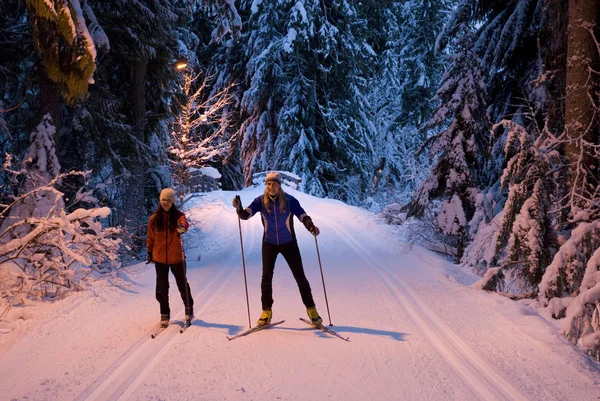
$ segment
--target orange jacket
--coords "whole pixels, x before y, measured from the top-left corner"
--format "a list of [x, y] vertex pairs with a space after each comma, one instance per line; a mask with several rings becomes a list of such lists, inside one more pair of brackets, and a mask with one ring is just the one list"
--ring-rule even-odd
[[[165, 220], [163, 226], [167, 228], [159, 232], [154, 225], [154, 219], [158, 217], [156, 213], [151, 215], [148, 223], [147, 234], [147, 251], [152, 253], [152, 258], [154, 262], [171, 265], [182, 262], [183, 260], [181, 235], [176, 230], [177, 227], [169, 227], [168, 222], [167, 215], [163, 214]], [[183, 226], [186, 230], [190, 227], [184, 215], [182, 212], [178, 212], [177, 226]]]

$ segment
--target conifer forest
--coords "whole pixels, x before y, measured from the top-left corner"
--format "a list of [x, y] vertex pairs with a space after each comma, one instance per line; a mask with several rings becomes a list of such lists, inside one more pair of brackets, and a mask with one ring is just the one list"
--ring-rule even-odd
[[599, 1], [589, 0], [0, 0], [0, 149], [4, 163], [0, 175], [0, 272], [4, 269], [0, 292], [6, 301], [18, 294], [56, 296], [85, 286], [86, 277], [123, 266], [134, 258], [143, 258], [145, 228], [162, 188], [175, 187], [179, 205], [200, 192], [198, 176], [216, 170], [221, 190], [236, 190], [252, 185], [254, 174], [272, 170], [287, 171], [301, 178], [300, 190], [318, 197], [335, 199], [379, 213], [390, 223], [415, 226], [415, 240], [485, 279], [481, 289], [501, 293], [513, 299], [533, 298], [565, 323], [561, 334], [600, 361], [600, 56]]

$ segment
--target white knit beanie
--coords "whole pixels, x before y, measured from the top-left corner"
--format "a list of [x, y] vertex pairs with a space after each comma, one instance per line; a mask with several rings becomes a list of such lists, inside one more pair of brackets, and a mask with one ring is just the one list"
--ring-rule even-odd
[[278, 172], [269, 172], [266, 177], [266, 182], [273, 181], [277, 182], [280, 184], [281, 184], [281, 180], [280, 175]]
[[160, 200], [165, 199], [171, 200], [171, 201], [175, 202], [175, 191], [171, 188], [166, 188], [162, 190], [160, 194]]

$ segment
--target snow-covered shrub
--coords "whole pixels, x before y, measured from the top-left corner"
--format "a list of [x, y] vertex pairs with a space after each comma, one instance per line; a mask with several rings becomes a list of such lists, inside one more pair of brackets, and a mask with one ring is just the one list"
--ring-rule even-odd
[[[540, 293], [540, 299], [546, 303], [552, 298], [577, 293], [577, 290], [583, 291], [592, 287], [598, 278], [598, 259], [600, 255], [600, 220], [596, 220], [590, 223], [581, 223], [572, 231], [569, 239], [561, 246], [546, 270], [539, 287]], [[584, 287], [584, 276], [586, 278]]]
[[86, 209], [82, 204], [93, 204], [95, 200], [82, 187], [69, 202], [71, 209], [66, 209], [64, 195], [58, 188], [67, 177], [88, 175], [82, 172], [59, 174], [60, 166], [56, 157], [53, 138], [55, 129], [50, 116], [46, 115], [30, 136], [30, 145], [19, 168], [13, 170], [11, 166], [12, 157], [8, 156], [4, 168], [5, 181], [18, 190], [16, 195], [4, 197], [9, 200], [0, 205], [0, 297], [9, 303], [19, 294], [30, 296], [58, 296], [62, 293], [83, 288], [91, 277], [94, 271], [120, 266], [116, 255], [121, 240], [117, 238], [119, 228], [104, 228], [99, 220], [110, 215], [110, 208], [93, 207]]
[[496, 245], [501, 221], [502, 221], [503, 212], [495, 213], [496, 203], [494, 199], [494, 194], [490, 192], [480, 192], [475, 197], [475, 212], [468, 224], [469, 230], [468, 234], [470, 239], [461, 264], [479, 275], [483, 274], [491, 267], [497, 265], [496, 250]]
[[399, 203], [394, 203], [384, 207], [383, 211], [381, 212], [381, 216], [385, 219], [388, 224], [401, 225], [406, 221], [406, 213], [403, 212], [403, 205]]
[[[117, 238], [119, 228], [103, 228], [100, 219], [107, 217], [110, 213], [110, 209], [106, 207], [89, 209], [79, 208], [68, 214], [60, 205], [56, 205], [43, 217], [27, 217], [15, 219], [0, 232], [0, 273], [5, 276], [0, 285], [0, 297], [9, 299], [18, 294], [37, 297], [42, 296], [56, 297], [63, 293], [84, 288], [92, 277], [91, 272], [120, 267], [117, 253], [121, 239]], [[34, 201], [40, 192], [53, 192], [56, 196], [57, 203], [62, 203], [63, 194], [52, 187], [59, 180], [55, 180], [44, 187], [37, 188], [17, 199], [0, 213], [0, 218], [4, 219], [11, 209]], [[56, 178], [65, 178], [64, 174]]]
[[[397, 217], [401, 219], [401, 223], [406, 230], [406, 240], [419, 245], [444, 257], [453, 262], [457, 261], [464, 250], [460, 247], [464, 244], [459, 241], [464, 241], [466, 232], [464, 226], [457, 224], [453, 226], [456, 230], [456, 235], [447, 235], [444, 230], [440, 225], [438, 218], [439, 217], [443, 206], [441, 200], [434, 200], [429, 202], [421, 217], [417, 218], [408, 216], [404, 213], [399, 214]], [[456, 211], [449, 214], [456, 214]], [[454, 222], [454, 219], [449, 220]]]

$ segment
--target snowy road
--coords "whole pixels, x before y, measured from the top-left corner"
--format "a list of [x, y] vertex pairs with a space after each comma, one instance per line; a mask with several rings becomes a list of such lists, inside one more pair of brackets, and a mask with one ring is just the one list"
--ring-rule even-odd
[[[154, 339], [149, 338], [158, 317], [158, 306], [154, 298], [154, 268], [141, 264], [130, 267], [126, 283], [100, 286], [92, 293], [78, 294], [56, 305], [20, 339], [0, 349], [0, 400], [341, 400], [600, 400], [600, 372], [598, 365], [582, 355], [557, 334], [557, 327], [538, 316], [532, 308], [493, 294], [472, 290], [468, 285], [476, 279], [455, 266], [418, 247], [402, 242], [399, 233], [380, 223], [368, 212], [329, 200], [321, 200], [291, 190], [322, 231], [318, 243], [325, 276], [332, 323], [340, 334], [351, 337], [348, 343], [311, 328], [297, 319], [306, 315], [295, 283], [282, 257], [278, 259], [274, 282], [274, 320], [286, 319], [282, 325], [231, 341], [225, 338], [247, 329], [248, 322], [237, 218], [230, 204], [233, 193], [214, 192], [199, 200], [191, 213], [203, 231], [199, 244], [188, 243], [188, 275], [196, 306], [197, 322], [182, 335], [176, 323]], [[260, 314], [261, 224], [259, 216], [242, 223], [252, 324]], [[296, 221], [296, 229], [305, 267], [321, 316], [329, 323], [314, 238]], [[171, 304], [174, 319], [181, 321], [184, 310], [172, 279]], [[239, 192], [245, 205], [261, 192], [255, 188]], [[197, 262], [198, 251], [202, 251], [202, 261]]]

